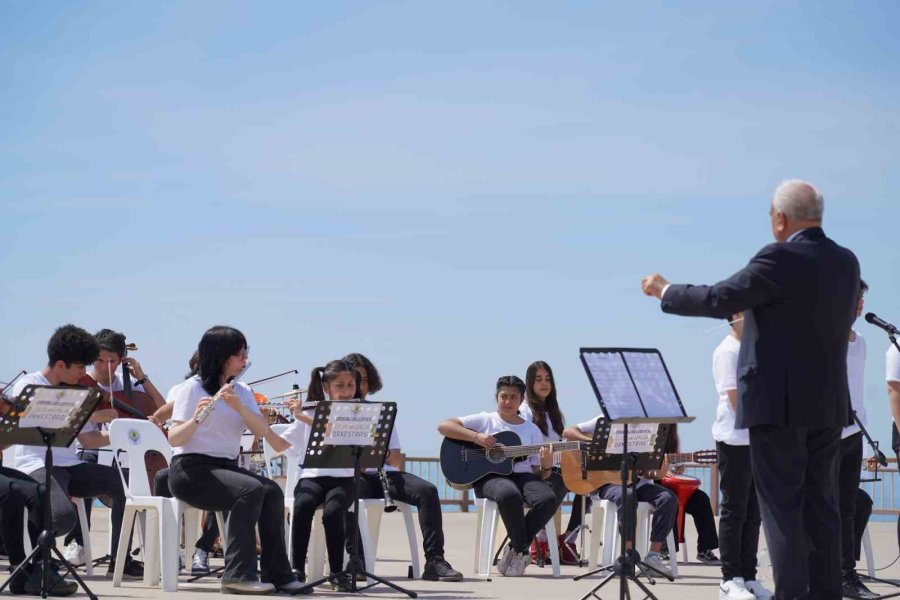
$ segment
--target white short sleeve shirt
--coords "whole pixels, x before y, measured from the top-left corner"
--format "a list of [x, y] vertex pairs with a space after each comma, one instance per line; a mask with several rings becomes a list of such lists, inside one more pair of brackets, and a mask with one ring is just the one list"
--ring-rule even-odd
[[749, 431], [745, 429], [735, 429], [735, 412], [728, 399], [728, 390], [737, 390], [737, 370], [740, 341], [730, 333], [722, 341], [713, 352], [713, 373], [718, 400], [715, 419], [712, 428], [713, 438], [718, 442], [722, 442], [734, 446], [749, 446]]
[[[537, 426], [527, 418], [524, 423], [518, 425], [509, 423], [503, 420], [497, 411], [489, 413], [485, 412], [459, 417], [463, 426], [476, 432], [490, 435], [503, 431], [510, 431], [519, 437], [521, 445], [539, 445], [543, 443], [543, 437]], [[533, 466], [540, 467], [540, 456], [532, 455], [523, 460], [514, 463], [513, 472], [526, 473], [533, 473]]]

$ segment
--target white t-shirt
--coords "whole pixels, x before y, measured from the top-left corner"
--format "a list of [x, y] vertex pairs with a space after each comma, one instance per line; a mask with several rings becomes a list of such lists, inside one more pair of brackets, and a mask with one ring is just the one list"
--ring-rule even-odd
[[[554, 431], [549, 414], [545, 414], [547, 432], [549, 433], [543, 437], [544, 442], [557, 442], [562, 440], [562, 437]], [[520, 407], [519, 412], [521, 417], [530, 422], [534, 422], [534, 415], [527, 401], [523, 401]]]
[[[15, 445], [15, 468], [24, 473], [29, 474], [44, 467], [44, 460], [46, 448], [42, 446]], [[54, 467], [67, 467], [79, 464], [83, 461], [77, 457], [77, 448], [74, 442], [70, 446], [63, 448], [55, 447], [51, 448], [53, 464]], [[52, 385], [40, 371], [22, 376], [12, 388], [11, 396], [16, 398], [27, 385], [38, 385], [47, 386]], [[95, 431], [99, 429], [96, 423], [87, 422], [80, 433]]]
[[898, 352], [897, 348], [892, 345], [888, 348], [886, 355], [886, 380], [889, 382], [900, 382], [900, 352]]
[[[459, 417], [464, 427], [480, 433], [489, 435], [503, 431], [509, 431], [514, 433], [519, 437], [521, 445], [541, 445], [544, 441], [541, 431], [530, 419], [526, 419], [524, 423], [516, 425], [506, 422], [500, 416], [497, 411], [489, 413], [485, 412]], [[534, 473], [533, 466], [541, 467], [540, 456], [536, 454], [519, 461], [515, 462], [513, 466], [513, 472], [526, 473]]]
[[[867, 426], [866, 410], [864, 404], [864, 376], [867, 348], [865, 340], [859, 333], [854, 331], [856, 339], [848, 343], [847, 361], [848, 377], [848, 383], [852, 408], [863, 425]], [[859, 426], [855, 423], [842, 429], [842, 440], [859, 432]]]
[[735, 429], [735, 412], [728, 399], [727, 391], [737, 389], [737, 370], [740, 341], [729, 333], [713, 352], [713, 374], [716, 388], [719, 398], [716, 411], [716, 416], [712, 428], [713, 438], [718, 442], [722, 442], [734, 446], [749, 446], [749, 431], [745, 429]]
[[[236, 459], [239, 455], [241, 448], [241, 440], [245, 427], [244, 421], [238, 412], [230, 407], [223, 401], [218, 401], [207, 417], [197, 428], [189, 440], [182, 446], [175, 446], [173, 451], [174, 455], [193, 453], [219, 458]], [[203, 387], [199, 376], [194, 376], [171, 389], [167, 402], [174, 402], [172, 421], [188, 422], [192, 420], [197, 406], [201, 398], [212, 396]], [[261, 414], [252, 391], [243, 382], [237, 382], [233, 387], [244, 407], [256, 414]]]

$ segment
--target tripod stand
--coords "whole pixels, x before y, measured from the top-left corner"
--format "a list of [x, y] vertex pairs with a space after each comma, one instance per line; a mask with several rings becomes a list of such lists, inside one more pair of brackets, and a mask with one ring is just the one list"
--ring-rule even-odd
[[614, 564], [598, 568], [572, 578], [577, 581], [596, 574], [607, 572], [606, 576], [581, 599], [584, 600], [591, 597], [599, 598], [597, 591], [616, 577], [619, 576], [619, 598], [630, 598], [628, 582], [633, 582], [646, 594], [645, 598], [657, 600], [651, 591], [642, 582], [637, 579], [636, 570], [645, 576], [652, 586], [656, 583], [648, 571], [656, 572], [670, 581], [674, 581], [673, 577], [642, 561], [640, 555], [636, 550], [627, 548], [627, 540], [629, 533], [633, 539], [637, 514], [637, 499], [634, 486], [631, 494], [626, 493], [629, 483], [629, 466], [632, 471], [633, 483], [637, 478], [637, 457], [628, 452], [628, 423], [625, 423], [623, 429], [623, 451], [620, 468], [623, 509], [623, 522], [620, 529], [621, 554]]
[[0, 587], [0, 593], [9, 585], [12, 580], [30, 564], [35, 568], [40, 560], [41, 572], [41, 587], [40, 594], [41, 598], [47, 598], [57, 584], [63, 581], [64, 576], [52, 585], [50, 581], [51, 563], [51, 553], [55, 554], [57, 559], [66, 569], [66, 575], [72, 575], [91, 600], [97, 600], [97, 596], [92, 592], [77, 573], [74, 566], [67, 561], [56, 546], [55, 537], [51, 528], [52, 519], [50, 495], [53, 460], [52, 447], [56, 436], [54, 432], [36, 428], [45, 443], [45, 478], [44, 482], [45, 496], [43, 500], [43, 529], [37, 538], [37, 543], [32, 551], [23, 562], [19, 564], [9, 577]]

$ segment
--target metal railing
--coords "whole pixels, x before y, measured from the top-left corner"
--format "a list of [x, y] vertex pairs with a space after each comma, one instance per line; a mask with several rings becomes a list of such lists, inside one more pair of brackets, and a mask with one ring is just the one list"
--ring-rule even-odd
[[[458, 490], [448, 485], [441, 472], [438, 457], [405, 457], [405, 470], [436, 485], [442, 505], [456, 506], [461, 512], [468, 512], [474, 504], [474, 493], [470, 490]], [[889, 462], [891, 466], [886, 469], [879, 469], [878, 474], [879, 481], [861, 482], [859, 486], [870, 495], [874, 503], [873, 514], [892, 515], [900, 515], [900, 500], [895, 492], [900, 482], [900, 471], [897, 466], [897, 460], [892, 458]], [[701, 488], [709, 495], [714, 515], [719, 513], [719, 478], [717, 466], [713, 464], [691, 464], [686, 465], [685, 474], [701, 479]], [[570, 505], [573, 495], [569, 493], [563, 505]], [[863, 471], [862, 479], [871, 478], [872, 472]]]

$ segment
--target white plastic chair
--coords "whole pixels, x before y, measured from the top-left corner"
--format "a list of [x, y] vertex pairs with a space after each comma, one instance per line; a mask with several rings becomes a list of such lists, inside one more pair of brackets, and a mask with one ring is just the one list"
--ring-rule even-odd
[[[615, 503], [605, 500], [595, 500], [592, 505], [591, 514], [592, 521], [589, 560], [589, 565], [604, 566], [612, 565], [616, 558], [616, 551], [620, 538], [618, 531], [618, 508]], [[636, 540], [636, 550], [644, 557], [649, 547], [649, 535], [652, 512], [652, 505], [644, 502], [638, 502]], [[678, 561], [675, 549], [674, 532], [669, 532], [666, 542], [670, 555], [670, 567], [673, 577], [678, 577]], [[601, 560], [597, 561], [601, 545], [603, 549]]]
[[130, 454], [130, 475], [127, 483], [119, 470], [126, 496], [126, 504], [116, 556], [117, 557], [113, 580], [113, 587], [120, 587], [127, 553], [130, 531], [138, 511], [147, 511], [148, 518], [144, 556], [145, 560], [144, 583], [148, 585], [157, 585], [162, 571], [162, 589], [167, 592], [178, 591], [178, 577], [178, 527], [177, 502], [173, 499], [152, 495], [148, 474], [144, 465], [144, 455], [149, 451], [156, 451], [163, 455], [168, 463], [172, 456], [172, 448], [159, 428], [149, 421], [119, 418], [111, 422], [109, 427], [110, 445], [115, 453], [122, 451]]
[[[484, 498], [476, 498], [475, 502], [477, 510], [476, 527], [475, 560], [475, 572], [477, 577], [484, 578], [490, 578], [493, 566], [494, 546], [497, 529], [500, 516], [497, 503], [492, 500]], [[560, 578], [559, 548], [556, 542], [558, 537], [553, 517], [552, 516], [545, 526], [551, 558], [553, 577]]]
[[[359, 517], [359, 526], [364, 548], [372, 548], [372, 553], [366, 552], [365, 556], [366, 570], [371, 573], [375, 573], [375, 565], [382, 517], [384, 513], [385, 499], [363, 499], [360, 503], [361, 509]], [[416, 529], [411, 506], [403, 502], [395, 501], [397, 512], [403, 516], [407, 537], [414, 579], [418, 579], [421, 576]]]
[[867, 524], [862, 537], [862, 547], [866, 559], [868, 576], [873, 579], [876, 574], [874, 556], [869, 531], [869, 525]]

